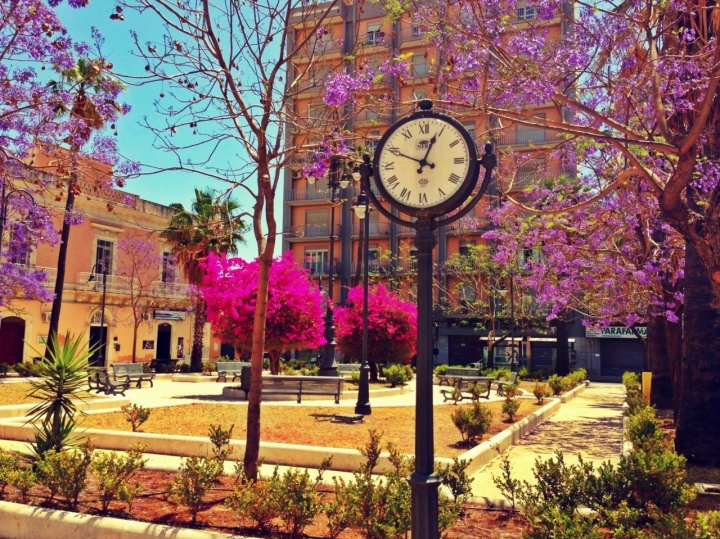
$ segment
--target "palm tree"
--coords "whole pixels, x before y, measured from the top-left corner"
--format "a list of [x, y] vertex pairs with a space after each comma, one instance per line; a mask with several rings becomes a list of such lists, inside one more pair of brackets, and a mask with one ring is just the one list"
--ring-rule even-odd
[[[195, 189], [195, 199], [192, 203], [191, 211], [187, 211], [180, 202], [169, 205], [176, 213], [172, 218], [168, 227], [161, 235], [173, 250], [177, 264], [181, 266], [189, 283], [198, 286], [202, 283], [204, 272], [199, 263], [212, 252], [218, 254], [224, 253], [237, 254], [237, 242], [244, 242], [243, 232], [248, 228], [235, 214], [239, 208], [239, 204], [230, 198], [220, 201], [214, 198], [212, 190], [208, 188], [204, 190]], [[196, 372], [202, 371], [203, 332], [206, 319], [204, 299], [199, 295], [195, 307], [195, 312], [191, 358], [191, 371]]]
[[[53, 357], [53, 345], [58, 341], [51, 338], [57, 336], [60, 314], [62, 304], [68, 243], [71, 224], [67, 217], [73, 213], [75, 196], [78, 191], [75, 157], [83, 145], [89, 141], [93, 133], [104, 127], [106, 118], [98, 110], [90, 96], [90, 92], [100, 95], [106, 93], [109, 87], [122, 87], [120, 82], [102, 73], [106, 63], [101, 60], [92, 61], [81, 58], [72, 68], [60, 72], [61, 80], [50, 80], [47, 86], [56, 93], [65, 92], [74, 95], [71, 109], [59, 99], [55, 109], [56, 117], [68, 116], [71, 120], [81, 120], [74, 125], [69, 137], [71, 156], [73, 163], [68, 183], [68, 191], [61, 234], [55, 288], [55, 298], [53, 302], [45, 357], [49, 360]], [[114, 100], [109, 101], [117, 111], [121, 111], [118, 104]]]

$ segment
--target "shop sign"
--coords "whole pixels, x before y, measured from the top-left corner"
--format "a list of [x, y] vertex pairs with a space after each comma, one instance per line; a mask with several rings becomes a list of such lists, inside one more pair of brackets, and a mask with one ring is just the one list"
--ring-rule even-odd
[[[632, 339], [637, 338], [635, 334], [631, 328], [623, 326], [609, 326], [601, 329], [593, 328], [585, 328], [586, 338], [628, 338]], [[647, 338], [647, 328], [644, 326], [634, 327], [636, 332], [643, 338]]]
[[156, 319], [178, 321], [184, 321], [186, 318], [186, 312], [184, 311], [158, 310], [154, 310], [154, 318]]

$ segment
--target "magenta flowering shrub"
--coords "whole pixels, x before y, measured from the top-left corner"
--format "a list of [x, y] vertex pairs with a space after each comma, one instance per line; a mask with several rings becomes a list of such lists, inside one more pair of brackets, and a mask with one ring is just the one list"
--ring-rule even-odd
[[[306, 271], [294, 261], [292, 253], [288, 252], [273, 261], [270, 272], [265, 340], [265, 350], [272, 351], [291, 349], [316, 348], [324, 344], [322, 296], [317, 286], [310, 282]], [[203, 284], [200, 288], [207, 306], [207, 318], [212, 325], [213, 331], [227, 341], [244, 350], [251, 350], [257, 290], [259, 263], [257, 259], [249, 262], [239, 258], [229, 258], [211, 253], [204, 264], [205, 276]]]
[[[415, 304], [401, 300], [397, 294], [379, 284], [369, 288], [368, 301], [368, 359], [374, 372], [374, 365], [378, 363], [407, 363], [416, 352], [417, 332], [417, 309]], [[337, 307], [334, 312], [336, 342], [342, 353], [357, 360], [362, 359], [363, 305], [363, 286], [358, 286], [350, 289], [345, 307]]]

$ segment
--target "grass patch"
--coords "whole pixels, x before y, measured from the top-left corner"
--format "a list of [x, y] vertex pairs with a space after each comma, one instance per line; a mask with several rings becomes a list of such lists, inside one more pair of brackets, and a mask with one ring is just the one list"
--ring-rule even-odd
[[[373, 429], [384, 432], [383, 441], [397, 444], [404, 453], [414, 453], [415, 423], [415, 407], [375, 407], [363, 424], [352, 425], [330, 422], [335, 415], [353, 413], [354, 407], [263, 406], [261, 420], [261, 440], [266, 441], [328, 447], [356, 449], [365, 445], [369, 436], [368, 430]], [[148, 421], [143, 424], [143, 432], [152, 433], [206, 437], [209, 424], [220, 424], [227, 428], [231, 424], [235, 425], [233, 439], [245, 439], [247, 407], [229, 404], [208, 404], [202, 403], [154, 409]], [[450, 415], [457, 407], [470, 405], [444, 405], [434, 407], [435, 444], [436, 454], [442, 457], [456, 457], [467, 450], [457, 444], [461, 441], [460, 433], [450, 419]], [[130, 426], [121, 412], [104, 414], [94, 414], [86, 417], [82, 427], [106, 430], [131, 431]], [[493, 413], [493, 421], [488, 438], [510, 426], [501, 412], [502, 402], [486, 403]], [[534, 402], [528, 399], [520, 399], [521, 405], [516, 416], [517, 422], [537, 409]]]
[[[28, 395], [32, 389], [31, 385], [28, 383], [7, 383], [5, 384], [0, 384], [0, 406], [24, 404], [34, 404], [39, 401], [36, 399], [29, 398]], [[84, 399], [94, 399], [99, 397], [95, 394], [83, 392], [80, 396]]]

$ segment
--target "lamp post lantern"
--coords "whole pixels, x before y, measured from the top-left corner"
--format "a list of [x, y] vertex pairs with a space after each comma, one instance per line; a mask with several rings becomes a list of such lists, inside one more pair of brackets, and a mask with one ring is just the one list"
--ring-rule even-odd
[[333, 299], [335, 264], [334, 256], [335, 232], [335, 207], [340, 200], [340, 191], [350, 185], [349, 174], [345, 174], [341, 167], [341, 159], [333, 155], [328, 172], [328, 186], [330, 193], [331, 211], [330, 215], [328, 281], [328, 300], [326, 310], [324, 335], [326, 342], [323, 348], [319, 372], [319, 376], [338, 376], [338, 371], [335, 362], [335, 349], [336, 345], [332, 303]]
[[[417, 343], [415, 469], [409, 480], [412, 493], [412, 539], [438, 539], [438, 490], [441, 480], [434, 472], [433, 402], [432, 379], [433, 326], [432, 313], [432, 251], [437, 243], [434, 230], [457, 220], [469, 213], [481, 199], [489, 184], [492, 172], [497, 162], [491, 144], [486, 144], [484, 156], [479, 160], [474, 142], [465, 128], [456, 120], [444, 114], [433, 112], [431, 100], [421, 100], [419, 110], [393, 124], [380, 140], [374, 155], [373, 172], [375, 183], [382, 197], [401, 213], [416, 218], [413, 222], [400, 218], [381, 206], [371, 189], [366, 193], [377, 210], [393, 222], [416, 229], [415, 245], [417, 249], [418, 325]], [[481, 165], [486, 170], [481, 186], [476, 190]], [[364, 156], [365, 163], [369, 166], [369, 156]]]
[[362, 182], [362, 189], [354, 207], [357, 216], [362, 220], [364, 228], [363, 264], [363, 322], [362, 345], [362, 359], [358, 392], [358, 400], [355, 407], [355, 414], [371, 415], [371, 407], [369, 399], [369, 380], [368, 347], [368, 299], [369, 277], [369, 266], [370, 205], [366, 190], [370, 190], [369, 179], [372, 173], [372, 168], [369, 162], [369, 155], [359, 169], [359, 175]]
[[99, 349], [98, 348], [99, 359], [98, 363], [100, 367], [105, 368], [107, 336], [105, 334], [105, 319], [104, 315], [106, 298], [107, 270], [103, 262], [98, 262], [92, 267], [89, 279], [89, 282], [94, 282], [96, 279], [96, 270], [99, 268], [102, 275], [102, 294], [101, 307], [100, 330], [100, 335], [101, 343]]

